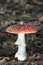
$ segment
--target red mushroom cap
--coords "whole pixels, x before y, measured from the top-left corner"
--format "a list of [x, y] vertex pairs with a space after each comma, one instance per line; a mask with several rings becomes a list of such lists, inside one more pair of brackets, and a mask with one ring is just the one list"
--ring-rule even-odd
[[33, 26], [26, 23], [27, 24], [15, 24], [11, 26], [9, 26], [6, 30], [6, 32], [11, 33], [17, 34], [21, 33], [25, 33], [25, 34], [29, 33], [33, 33], [37, 32], [37, 31], [36, 27]]

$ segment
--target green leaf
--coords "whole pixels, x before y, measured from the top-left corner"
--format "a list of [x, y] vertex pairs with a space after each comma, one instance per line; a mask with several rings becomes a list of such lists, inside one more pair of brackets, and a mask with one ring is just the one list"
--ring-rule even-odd
[[19, 19], [19, 17], [17, 16], [11, 16], [11, 19], [14, 20], [14, 21]]

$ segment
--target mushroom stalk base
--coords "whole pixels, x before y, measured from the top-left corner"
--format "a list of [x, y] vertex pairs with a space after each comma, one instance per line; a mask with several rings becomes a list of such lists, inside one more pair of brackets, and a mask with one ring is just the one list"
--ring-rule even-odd
[[18, 38], [16, 42], [15, 43], [17, 46], [18, 44], [18, 50], [16, 54], [15, 53], [15, 58], [18, 58], [18, 60], [23, 61], [27, 59], [26, 48], [25, 39], [25, 35], [23, 34], [18, 34]]

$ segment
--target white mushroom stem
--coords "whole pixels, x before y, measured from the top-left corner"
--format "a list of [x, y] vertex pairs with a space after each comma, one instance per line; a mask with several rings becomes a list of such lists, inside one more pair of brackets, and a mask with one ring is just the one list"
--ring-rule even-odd
[[26, 50], [25, 38], [25, 34], [18, 34], [18, 38], [16, 42], [15, 43], [17, 46], [18, 44], [18, 50], [16, 54], [15, 53], [15, 58], [18, 58], [18, 60], [23, 61], [27, 59]]

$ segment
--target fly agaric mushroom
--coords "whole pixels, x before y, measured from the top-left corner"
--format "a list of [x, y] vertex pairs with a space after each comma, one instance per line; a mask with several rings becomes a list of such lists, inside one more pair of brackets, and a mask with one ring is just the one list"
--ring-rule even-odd
[[15, 24], [11, 26], [6, 29], [6, 32], [11, 33], [18, 34], [18, 38], [16, 42], [15, 43], [17, 46], [18, 44], [18, 50], [16, 54], [15, 53], [15, 58], [18, 58], [18, 60], [23, 61], [27, 59], [26, 49], [25, 38], [25, 34], [34, 33], [36, 33], [37, 30], [36, 27], [33, 26], [28, 24], [29, 23], [24, 23], [26, 24]]

